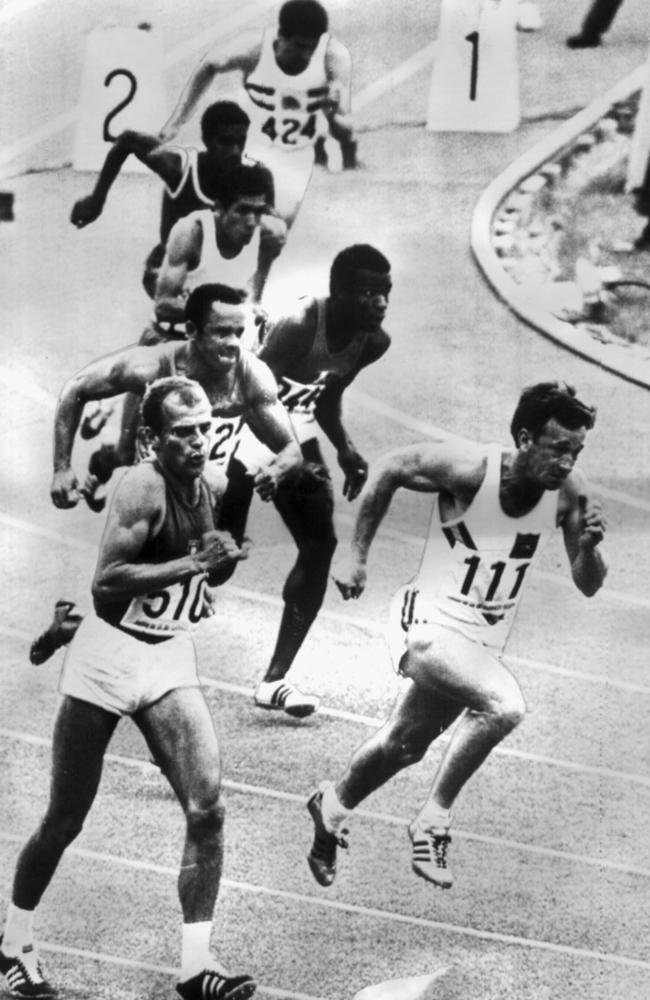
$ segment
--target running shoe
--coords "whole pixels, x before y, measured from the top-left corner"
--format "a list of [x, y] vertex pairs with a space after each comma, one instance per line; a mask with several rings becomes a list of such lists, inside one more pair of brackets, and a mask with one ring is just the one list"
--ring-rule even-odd
[[205, 970], [195, 976], [177, 984], [176, 988], [178, 993], [186, 1000], [248, 1000], [255, 992], [257, 984], [250, 976], [245, 974], [230, 977], [213, 970]]
[[254, 695], [255, 704], [259, 707], [269, 710], [282, 710], [291, 717], [301, 718], [311, 715], [316, 711], [319, 705], [319, 699], [312, 695], [304, 694], [284, 679], [260, 683]]
[[412, 842], [412, 855], [411, 862], [413, 871], [419, 876], [443, 889], [451, 888], [453, 881], [452, 871], [448, 863], [447, 854], [451, 839], [448, 828], [431, 826], [425, 827], [415, 820], [409, 827], [409, 835]]
[[323, 786], [313, 793], [307, 803], [307, 807], [314, 824], [314, 840], [307, 859], [314, 878], [321, 886], [328, 886], [333, 883], [336, 873], [336, 867], [337, 847], [348, 849], [347, 835], [349, 831], [343, 828], [337, 836], [329, 831], [325, 825], [322, 814]]
[[581, 32], [566, 39], [566, 46], [572, 49], [578, 49], [598, 47], [601, 45], [601, 38], [600, 34], [586, 34]]
[[29, 653], [30, 662], [35, 665], [40, 665], [50, 658], [57, 649], [69, 643], [80, 625], [82, 620], [82, 615], [74, 611], [75, 605], [72, 601], [58, 600], [55, 605], [53, 621], [46, 630], [42, 633], [32, 642]]
[[[4, 976], [6, 985], [10, 996], [22, 998], [41, 998], [41, 1000], [50, 1000], [59, 996], [58, 991], [44, 978], [40, 964], [35, 956], [33, 944], [23, 948], [24, 962], [21, 957], [17, 957], [5, 955], [0, 948], [0, 973]], [[0, 936], [0, 945], [3, 940]]]

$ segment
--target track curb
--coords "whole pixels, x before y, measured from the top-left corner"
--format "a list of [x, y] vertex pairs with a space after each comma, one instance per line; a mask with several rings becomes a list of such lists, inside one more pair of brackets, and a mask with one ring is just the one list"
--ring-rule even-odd
[[650, 348], [611, 340], [603, 342], [592, 335], [586, 327], [557, 318], [548, 308], [531, 294], [531, 286], [524, 287], [512, 277], [508, 270], [511, 245], [509, 238], [496, 232], [499, 214], [510, 213], [513, 227], [517, 226], [521, 209], [516, 206], [516, 199], [528, 203], [541, 191], [552, 189], [553, 183], [563, 166], [579, 153], [581, 140], [594, 136], [600, 121], [611, 116], [614, 105], [632, 97], [642, 86], [648, 71], [648, 64], [644, 62], [612, 88], [535, 145], [491, 182], [477, 202], [472, 219], [470, 241], [472, 251], [480, 269], [496, 293], [519, 318], [542, 334], [576, 354], [625, 379], [646, 388], [650, 388]]

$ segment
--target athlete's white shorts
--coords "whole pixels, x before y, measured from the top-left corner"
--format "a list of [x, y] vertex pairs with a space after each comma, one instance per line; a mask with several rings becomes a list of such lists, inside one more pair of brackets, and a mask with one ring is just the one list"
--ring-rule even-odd
[[[266, 466], [274, 457], [274, 453], [258, 439], [248, 425], [244, 425], [238, 437], [238, 443], [236, 453], [238, 459], [246, 468], [253, 475]], [[301, 445], [318, 437], [318, 425], [313, 414], [289, 412], [290, 420], [298, 441]]]
[[262, 141], [256, 143], [253, 139], [246, 149], [246, 153], [266, 166], [273, 175], [275, 194], [275, 208], [279, 216], [291, 225], [303, 199], [310, 181], [314, 163], [314, 147], [310, 145], [296, 150], [284, 151]]
[[172, 690], [184, 687], [199, 687], [196, 650], [190, 630], [175, 633], [173, 637], [163, 642], [153, 644], [141, 641], [108, 624], [91, 612], [83, 620], [66, 652], [59, 684], [60, 693], [88, 702], [119, 716], [130, 715], [155, 703]]
[[455, 614], [456, 610], [450, 602], [448, 607], [445, 602], [423, 601], [417, 590], [410, 584], [398, 590], [391, 602], [386, 636], [394, 669], [399, 672], [403, 656], [408, 652], [409, 636], [416, 633], [421, 634], [423, 629], [444, 629], [461, 635], [486, 651], [493, 657], [501, 659], [510, 628], [511, 622], [499, 622], [492, 624], [464, 621]]

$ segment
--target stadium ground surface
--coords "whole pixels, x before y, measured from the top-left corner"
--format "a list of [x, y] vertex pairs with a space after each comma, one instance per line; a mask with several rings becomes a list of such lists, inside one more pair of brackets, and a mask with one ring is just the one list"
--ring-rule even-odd
[[[294, 670], [296, 682], [323, 695], [323, 712], [305, 723], [269, 716], [253, 708], [250, 693], [268, 658], [279, 614], [279, 591], [294, 552], [274, 510], [257, 503], [250, 522], [256, 550], [219, 595], [218, 612], [201, 635], [201, 669], [223, 746], [227, 823], [225, 876], [213, 937], [224, 962], [257, 975], [262, 996], [344, 1000], [369, 983], [448, 968], [431, 993], [438, 1000], [597, 1000], [650, 994], [648, 892], [650, 803], [647, 654], [650, 632], [648, 499], [642, 459], [647, 452], [648, 393], [562, 350], [518, 322], [484, 285], [469, 254], [469, 225], [476, 200], [489, 181], [569, 110], [582, 105], [637, 65], [644, 56], [642, 0], [625, 3], [606, 46], [593, 52], [568, 53], [562, 39], [573, 29], [560, 0], [547, 0], [544, 33], [519, 40], [524, 124], [514, 136], [437, 136], [422, 130], [428, 80], [426, 66], [362, 109], [364, 169], [353, 175], [317, 173], [293, 234], [269, 284], [269, 300], [325, 288], [329, 261], [347, 243], [370, 240], [390, 255], [395, 286], [386, 326], [394, 341], [388, 357], [363, 375], [344, 408], [353, 437], [367, 456], [445, 430], [484, 440], [506, 440], [510, 413], [522, 386], [549, 376], [566, 379], [600, 410], [581, 464], [606, 497], [611, 568], [605, 590], [589, 602], [571, 587], [561, 542], [555, 539], [530, 583], [509, 647], [510, 662], [525, 691], [530, 715], [472, 780], [458, 804], [454, 846], [455, 887], [444, 895], [411, 875], [405, 826], [427, 788], [441, 748], [364, 803], [334, 886], [326, 891], [313, 883], [305, 861], [312, 831], [303, 802], [318, 779], [338, 773], [356, 744], [385, 713], [397, 688], [381, 633], [391, 593], [415, 572], [430, 505], [423, 496], [398, 496], [372, 554], [368, 590], [359, 603], [342, 604], [334, 588]], [[76, 104], [82, 34], [98, 19], [96, 9], [68, 0], [65, 29], [38, 3], [27, 5], [21, 23], [10, 21], [14, 103], [4, 101], [2, 122], [21, 150], [2, 186], [16, 193], [16, 222], [1, 226], [8, 307], [2, 366], [1, 518], [6, 581], [0, 599], [5, 656], [0, 670], [3, 821], [0, 825], [0, 907], [8, 900], [12, 863], [44, 807], [59, 655], [38, 670], [27, 663], [28, 640], [47, 621], [55, 597], [67, 595], [85, 607], [102, 520], [82, 507], [62, 513], [49, 504], [52, 407], [63, 379], [97, 354], [136, 340], [149, 312], [140, 284], [141, 263], [155, 238], [159, 189], [148, 177], [129, 175], [119, 181], [100, 221], [79, 234], [66, 221], [73, 202], [93, 179], [58, 167], [70, 159], [71, 127], [28, 141]], [[125, 721], [112, 744], [100, 793], [83, 835], [67, 854], [39, 912], [38, 929], [48, 970], [66, 999], [128, 1000], [171, 997], [179, 958], [179, 911], [174, 887], [182, 833], [181, 814], [133, 726]], [[357, 92], [379, 81], [435, 38], [438, 5], [368, 3], [330, 3], [334, 28], [352, 49]], [[161, 3], [151, 15], [179, 48], [228, 14], [228, 4], [197, 4], [181, 25]], [[340, 497], [341, 477], [335, 469], [338, 532], [344, 549], [355, 508]], [[169, 94], [176, 93], [194, 58], [169, 62]], [[256, 4], [253, 23], [265, 24], [269, 5]], [[88, 447], [74, 456], [82, 472]]]

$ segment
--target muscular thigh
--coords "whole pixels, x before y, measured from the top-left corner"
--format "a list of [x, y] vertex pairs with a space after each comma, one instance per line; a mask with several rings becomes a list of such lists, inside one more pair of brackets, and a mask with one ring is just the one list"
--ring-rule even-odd
[[132, 717], [142, 732], [153, 755], [170, 782], [182, 806], [201, 799], [218, 789], [220, 778], [220, 758], [218, 742], [213, 720], [201, 689], [188, 687], [171, 691], [154, 704], [140, 711]]
[[426, 748], [432, 740], [449, 727], [463, 710], [463, 706], [457, 702], [443, 696], [439, 692], [420, 686], [409, 678], [402, 686], [390, 715], [384, 727], [386, 736], [401, 745], [421, 746]]
[[104, 754], [119, 720], [119, 716], [75, 697], [64, 696], [60, 703], [54, 727], [52, 750], [52, 765], [49, 814], [57, 816], [76, 816], [83, 819], [94, 799], [101, 776]]
[[333, 518], [334, 500], [330, 477], [317, 441], [309, 441], [302, 445], [303, 456], [307, 465], [303, 468], [298, 468], [281, 483], [274, 499], [275, 505], [298, 544], [334, 540]]
[[473, 642], [456, 631], [433, 625], [421, 624], [412, 626], [409, 632], [407, 654], [402, 668], [405, 675], [412, 678], [419, 688], [438, 694], [474, 711], [489, 711], [506, 700], [522, 701], [521, 691], [515, 678], [500, 660], [479, 643]]

